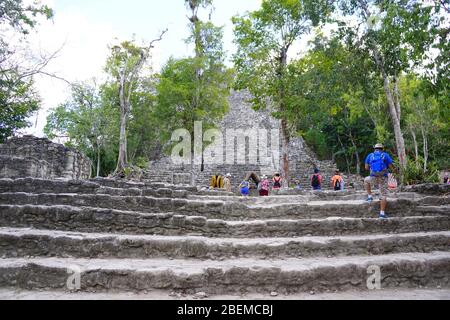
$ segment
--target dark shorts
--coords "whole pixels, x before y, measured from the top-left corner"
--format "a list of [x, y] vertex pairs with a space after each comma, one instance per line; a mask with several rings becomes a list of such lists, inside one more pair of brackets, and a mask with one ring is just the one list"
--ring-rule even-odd
[[268, 196], [269, 195], [269, 191], [267, 190], [260, 190], [259, 192], [260, 196]]

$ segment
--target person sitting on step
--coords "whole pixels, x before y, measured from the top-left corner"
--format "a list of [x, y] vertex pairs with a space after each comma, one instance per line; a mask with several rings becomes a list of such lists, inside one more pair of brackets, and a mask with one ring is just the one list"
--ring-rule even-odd
[[282, 178], [280, 174], [281, 173], [275, 173], [275, 174], [272, 180], [273, 180], [273, 185], [272, 189], [275, 190], [280, 190], [282, 186]]
[[342, 188], [343, 180], [339, 170], [338, 168], [335, 172], [335, 174], [331, 179], [331, 186], [334, 191], [342, 191]]
[[231, 178], [231, 174], [229, 173], [227, 173], [224, 180], [224, 189], [228, 192], [232, 192]]
[[261, 181], [258, 185], [259, 193], [260, 196], [269, 196], [269, 191], [270, 185], [268, 177], [265, 175], [264, 174]]
[[315, 190], [321, 190], [321, 187], [322, 177], [320, 174], [320, 170], [317, 168], [314, 169], [314, 173], [311, 177], [311, 185], [314, 191]]
[[241, 195], [245, 197], [249, 196], [249, 193], [250, 185], [248, 180], [243, 180], [239, 186], [241, 194]]

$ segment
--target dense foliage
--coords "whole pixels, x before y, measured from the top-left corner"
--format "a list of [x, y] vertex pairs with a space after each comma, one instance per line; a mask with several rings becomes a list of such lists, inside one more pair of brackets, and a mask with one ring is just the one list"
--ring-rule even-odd
[[23, 48], [9, 43], [11, 38], [15, 38], [21, 42], [25, 42], [27, 34], [37, 25], [37, 17], [42, 16], [46, 18], [51, 18], [53, 14], [52, 10], [46, 6], [30, 5], [25, 5], [22, 0], [2, 0], [0, 3], [0, 143], [20, 129], [24, 128], [28, 126], [27, 118], [32, 114], [39, 109], [40, 99], [34, 88], [33, 76], [39, 71], [45, 61], [39, 61], [31, 67], [25, 63], [21, 57], [23, 53]]

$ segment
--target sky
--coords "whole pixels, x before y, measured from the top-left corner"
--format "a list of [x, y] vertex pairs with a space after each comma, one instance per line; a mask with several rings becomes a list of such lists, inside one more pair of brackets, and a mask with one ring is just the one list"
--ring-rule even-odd
[[[178, 58], [193, 55], [192, 48], [183, 41], [188, 37], [188, 12], [182, 0], [41, 0], [41, 3], [49, 5], [54, 11], [55, 15], [51, 21], [42, 21], [28, 39], [33, 50], [50, 53], [62, 48], [57, 57], [51, 62], [46, 71], [53, 73], [71, 82], [88, 81], [93, 78], [101, 79], [105, 77], [103, 70], [108, 53], [108, 45], [133, 38], [140, 44], [158, 38], [162, 30], [168, 28], [168, 31], [154, 49], [152, 63], [157, 72], [170, 56]], [[70, 87], [62, 81], [44, 76], [37, 76], [36, 86], [42, 99], [42, 106], [38, 113], [31, 118], [32, 126], [22, 133], [42, 136], [49, 109], [56, 107], [70, 97]], [[233, 26], [231, 22], [231, 16], [259, 9], [262, 0], [215, 0], [212, 21], [215, 25], [224, 26], [224, 47], [230, 58], [235, 49], [233, 42]], [[203, 13], [202, 20], [207, 20], [207, 13]]]

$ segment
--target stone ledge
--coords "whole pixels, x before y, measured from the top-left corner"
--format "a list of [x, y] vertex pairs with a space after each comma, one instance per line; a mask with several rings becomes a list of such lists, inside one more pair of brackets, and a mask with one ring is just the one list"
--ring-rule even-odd
[[424, 194], [441, 195], [449, 195], [450, 193], [450, 184], [433, 184], [429, 183], [427, 184], [422, 184], [410, 186], [405, 186], [407, 187], [402, 188], [402, 191], [411, 192], [415, 192]]
[[241, 238], [256, 237], [260, 238], [269, 237], [327, 236], [372, 234], [383, 233], [406, 233], [415, 232], [446, 231], [450, 230], [450, 218], [446, 216], [402, 217], [383, 220], [372, 218], [346, 218], [289, 220], [283, 219], [239, 221], [229, 221], [217, 219], [210, 219], [200, 216], [194, 216], [176, 215], [168, 213], [157, 213], [153, 214], [121, 211], [108, 209], [79, 208], [64, 206], [34, 206], [0, 205], [0, 226], [5, 226], [19, 228], [28, 228], [49, 229], [69, 231], [92, 232], [100, 233], [105, 232], [136, 234], [171, 235], [200, 235], [212, 237], [232, 237]]
[[162, 257], [208, 259], [226, 259], [238, 257], [268, 258], [303, 257], [329, 257], [359, 255], [375, 255], [406, 252], [422, 252], [443, 251], [447, 250], [450, 239], [450, 232], [409, 233], [393, 235], [369, 235], [353, 236], [319, 237], [277, 238], [224, 238], [218, 239], [205, 237], [177, 236], [129, 235], [103, 233], [87, 233], [46, 230], [7, 228], [0, 228], [0, 257], [7, 258], [46, 256], [61, 257], [94, 258], [135, 258], [144, 259]]
[[51, 258], [21, 259], [0, 259], [0, 286], [33, 289], [67, 289], [67, 269], [76, 266], [81, 270], [81, 291], [126, 290], [139, 291], [157, 289], [170, 289], [194, 292], [204, 291], [210, 294], [248, 292], [277, 292], [286, 293], [333, 290], [347, 290], [352, 289], [367, 290], [368, 266], [377, 265], [382, 269], [382, 288], [392, 287], [433, 286], [447, 287], [449, 283], [448, 269], [450, 262], [450, 254], [446, 252], [433, 252], [428, 254], [396, 254], [368, 257], [355, 256], [330, 259], [288, 259], [272, 261], [249, 259], [236, 259], [221, 261], [211, 261], [155, 259], [141, 260], [119, 259], [73, 259]]

